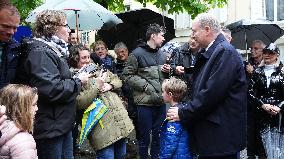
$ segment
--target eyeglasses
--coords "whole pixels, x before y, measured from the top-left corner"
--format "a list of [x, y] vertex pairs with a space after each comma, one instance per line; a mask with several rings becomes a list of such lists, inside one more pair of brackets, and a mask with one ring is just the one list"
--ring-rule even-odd
[[59, 25], [57, 26], [61, 26], [65, 27], [70, 30], [70, 28], [68, 24], [64, 24], [66, 25]]
[[95, 50], [96, 51], [102, 50], [103, 51], [107, 48], [104, 47], [96, 47]]

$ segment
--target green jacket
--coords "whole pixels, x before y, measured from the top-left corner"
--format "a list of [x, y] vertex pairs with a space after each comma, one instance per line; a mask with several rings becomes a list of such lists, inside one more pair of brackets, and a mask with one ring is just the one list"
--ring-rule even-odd
[[[108, 108], [108, 112], [103, 116], [101, 120], [103, 124], [103, 129], [100, 124], [96, 124], [89, 134], [88, 137], [90, 143], [95, 150], [100, 150], [106, 147], [111, 145], [122, 138], [126, 138], [134, 128], [131, 119], [130, 119], [126, 110], [120, 98], [115, 92], [109, 91], [104, 93], [100, 93], [97, 87], [95, 81], [96, 76], [100, 73], [97, 70], [95, 77], [91, 79], [87, 85], [83, 87], [83, 90], [77, 98], [78, 109], [85, 109], [92, 103], [93, 99], [97, 97], [101, 99]], [[122, 85], [122, 83], [118, 76], [108, 71], [107, 77], [105, 81], [113, 86], [113, 90], [120, 88]]]
[[127, 64], [122, 74], [125, 81], [133, 90], [133, 95], [135, 104], [140, 105], [146, 105], [151, 106], [156, 105], [158, 106], [163, 104], [161, 84], [168, 74], [161, 72], [161, 68], [166, 61], [166, 55], [161, 52], [159, 52], [155, 49], [151, 49], [147, 44], [143, 44], [134, 50], [130, 55], [128, 59]]

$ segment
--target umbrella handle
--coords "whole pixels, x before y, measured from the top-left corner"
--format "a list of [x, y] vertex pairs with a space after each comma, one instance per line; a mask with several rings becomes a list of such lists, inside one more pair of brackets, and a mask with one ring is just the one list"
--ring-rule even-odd
[[245, 31], [245, 42], [246, 56], [246, 60], [248, 61], [249, 60], [248, 56], [247, 47], [248, 46], [247, 42], [247, 38], [246, 29]]

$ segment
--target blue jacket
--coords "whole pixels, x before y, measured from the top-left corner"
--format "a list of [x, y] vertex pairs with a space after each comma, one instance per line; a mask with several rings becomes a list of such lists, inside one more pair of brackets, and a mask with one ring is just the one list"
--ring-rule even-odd
[[20, 44], [13, 40], [10, 41], [4, 44], [3, 48], [3, 52], [1, 58], [0, 74], [0, 89], [6, 85], [10, 83], [13, 83], [15, 79], [15, 76], [18, 63], [19, 55], [15, 48], [19, 46], [19, 45]]
[[180, 122], [171, 122], [165, 121], [163, 125], [162, 126], [160, 136], [161, 136], [160, 141], [160, 159], [190, 159], [192, 158], [191, 153], [189, 149], [189, 136], [187, 130], [183, 128]]
[[191, 136], [190, 144], [191, 146], [191, 151], [202, 156], [222, 156], [235, 154], [245, 147], [246, 139], [246, 116], [247, 94], [247, 82], [244, 68], [241, 56], [232, 45], [228, 43], [222, 34], [219, 34], [213, 43], [206, 52], [199, 54], [196, 61], [193, 76], [193, 87], [192, 100], [187, 102], [183, 107], [179, 109], [179, 116], [183, 125], [189, 126], [189, 132]]
[[[161, 130], [161, 134], [160, 132], [161, 137], [160, 142], [161, 140], [160, 151], [160, 158], [163, 159], [190, 159], [192, 158], [191, 153], [189, 149], [189, 135], [186, 129], [184, 129], [180, 122], [169, 122], [166, 120], [163, 124]], [[182, 106], [183, 105], [179, 104], [175, 106], [182, 107]]]

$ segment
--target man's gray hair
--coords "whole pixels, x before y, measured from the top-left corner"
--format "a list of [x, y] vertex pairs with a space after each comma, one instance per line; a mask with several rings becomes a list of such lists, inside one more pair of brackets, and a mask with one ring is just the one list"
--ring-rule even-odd
[[127, 46], [122, 42], [118, 42], [114, 47], [114, 50], [115, 52], [119, 50], [120, 49], [127, 49], [128, 50]]
[[251, 46], [256, 44], [260, 44], [263, 48], [262, 49], [266, 47], [266, 45], [263, 41], [259, 40], [254, 40], [251, 42]]
[[13, 16], [20, 17], [20, 14], [17, 8], [8, 1], [4, 0], [0, 0], [0, 12], [2, 9], [6, 9], [10, 11], [10, 15]]
[[201, 28], [203, 29], [207, 26], [209, 26], [215, 33], [219, 33], [221, 29], [221, 26], [219, 22], [216, 17], [215, 18], [212, 14], [206, 13], [202, 13], [198, 15], [195, 19], [196, 20], [199, 22]]

